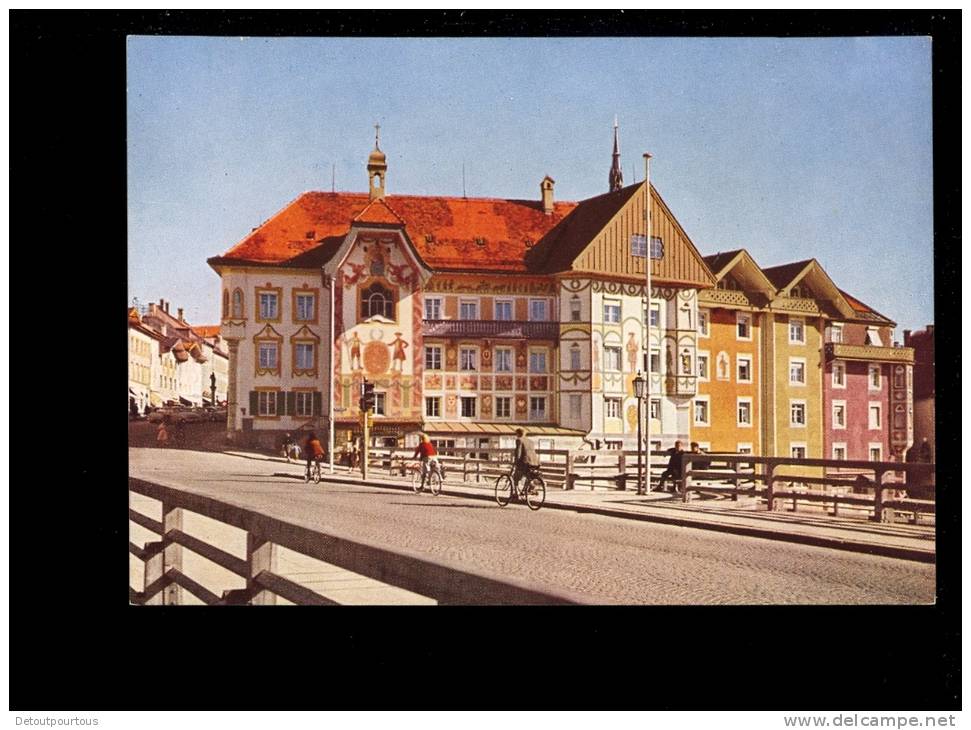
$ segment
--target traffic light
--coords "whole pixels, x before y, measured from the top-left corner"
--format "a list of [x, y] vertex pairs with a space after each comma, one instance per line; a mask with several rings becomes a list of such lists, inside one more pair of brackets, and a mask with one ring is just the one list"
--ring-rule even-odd
[[375, 404], [374, 384], [365, 380], [362, 385], [361, 410], [366, 411], [372, 410]]

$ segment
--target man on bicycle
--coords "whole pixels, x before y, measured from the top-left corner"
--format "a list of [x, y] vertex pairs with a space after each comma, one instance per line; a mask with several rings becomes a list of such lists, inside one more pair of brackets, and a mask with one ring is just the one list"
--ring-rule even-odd
[[511, 498], [516, 500], [519, 480], [523, 478], [529, 479], [539, 470], [540, 461], [532, 441], [527, 437], [523, 428], [517, 428], [515, 432], [516, 436], [516, 443], [514, 461], [514, 469], [512, 477], [514, 489]]
[[430, 469], [436, 469], [441, 477], [441, 471], [439, 463], [437, 459], [437, 451], [426, 434], [420, 434], [419, 441], [412, 458], [418, 458], [421, 463], [421, 485], [423, 489]]
[[311, 472], [311, 465], [313, 461], [322, 461], [324, 454], [322, 446], [318, 438], [314, 432], [310, 432], [305, 440], [304, 451], [306, 455], [306, 469], [308, 476]]

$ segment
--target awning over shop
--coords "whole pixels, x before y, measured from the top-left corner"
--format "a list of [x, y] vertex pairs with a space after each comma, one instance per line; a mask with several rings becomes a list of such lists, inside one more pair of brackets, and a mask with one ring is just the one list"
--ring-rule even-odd
[[181, 396], [180, 395], [179, 400], [180, 404], [186, 406], [191, 406], [193, 405], [192, 401], [188, 399]]
[[134, 392], [130, 387], [129, 390], [129, 395], [132, 396], [137, 396], [138, 394]]
[[479, 435], [485, 436], [492, 435], [514, 435], [516, 429], [522, 427], [529, 436], [572, 436], [581, 437], [585, 436], [587, 432], [556, 426], [535, 424], [499, 423], [461, 422], [427, 422], [422, 429], [428, 434], [441, 433]]
[[150, 402], [153, 407], [160, 407], [163, 405], [163, 401], [162, 397], [158, 394], [153, 392], [154, 393], [150, 393]]

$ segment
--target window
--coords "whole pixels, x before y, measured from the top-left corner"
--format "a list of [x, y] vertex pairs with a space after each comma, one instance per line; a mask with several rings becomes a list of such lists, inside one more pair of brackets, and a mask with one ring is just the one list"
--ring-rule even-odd
[[235, 319], [242, 319], [244, 315], [243, 295], [241, 289], [237, 289], [233, 291], [232, 300], [232, 317]]
[[394, 298], [390, 290], [376, 282], [361, 291], [361, 319], [367, 319], [378, 315], [390, 320], [394, 320]]
[[656, 328], [660, 326], [660, 305], [652, 303], [650, 307], [649, 318], [649, 326]]
[[581, 354], [579, 345], [575, 343], [570, 347], [570, 370], [581, 370]]
[[653, 419], [659, 419], [661, 410], [660, 409], [661, 404], [659, 399], [651, 399], [649, 408], [650, 418]]
[[460, 370], [469, 371], [473, 371], [477, 369], [477, 349], [462, 347], [460, 350]]
[[882, 445], [878, 443], [869, 443], [869, 461], [882, 461]]
[[868, 425], [870, 429], [877, 429], [881, 428], [881, 404], [871, 402], [868, 409], [869, 417]]
[[441, 346], [425, 346], [425, 369], [430, 370], [440, 370], [442, 366], [442, 350]]
[[699, 337], [709, 337], [709, 314], [707, 310], [699, 309], [698, 312], [698, 323], [697, 330]]
[[547, 304], [546, 300], [540, 299], [530, 299], [530, 321], [545, 321], [548, 319], [547, 314]]
[[476, 397], [460, 397], [461, 405], [461, 416], [464, 418], [476, 418]]
[[621, 348], [612, 346], [604, 346], [605, 364], [605, 370], [610, 371], [621, 371]]
[[736, 339], [741, 340], [751, 340], [751, 318], [749, 314], [737, 313], [737, 330]]
[[513, 303], [509, 300], [497, 300], [495, 303], [495, 320], [508, 321], [513, 320]]
[[603, 316], [604, 323], [619, 323], [621, 315], [621, 306], [619, 302], [605, 300], [603, 307], [604, 311]]
[[804, 359], [790, 358], [789, 361], [789, 383], [792, 385], [806, 385], [806, 364]]
[[574, 294], [570, 301], [570, 317], [571, 321], [577, 322], [581, 320], [581, 302], [579, 297]]
[[315, 357], [315, 347], [313, 343], [295, 343], [295, 369], [298, 371], [312, 371], [316, 368]]
[[478, 320], [478, 301], [466, 301], [460, 301], [460, 319], [465, 320]]
[[314, 415], [313, 409], [314, 393], [305, 391], [297, 391], [295, 394], [295, 416], [309, 417]]
[[258, 405], [257, 416], [277, 416], [277, 397], [278, 393], [275, 391], [258, 391], [257, 397]]
[[806, 405], [804, 401], [790, 401], [790, 427], [804, 427], [806, 424]]
[[277, 370], [279, 367], [278, 352], [278, 342], [260, 342], [258, 345], [259, 370]]
[[698, 367], [698, 376], [700, 380], [705, 381], [709, 380], [709, 353], [707, 352], [698, 351], [696, 355]]
[[749, 442], [738, 442], [736, 450], [738, 454], [752, 454], [752, 444]]
[[512, 372], [512, 350], [508, 348], [496, 348], [495, 355], [494, 366], [496, 372]]
[[441, 298], [433, 297], [424, 299], [424, 318], [427, 320], [441, 320], [442, 302]]
[[805, 344], [805, 327], [804, 320], [800, 318], [790, 318], [789, 323], [789, 342], [792, 344]]
[[631, 252], [631, 256], [645, 258], [647, 255], [647, 241], [646, 237], [640, 234], [632, 234], [630, 240]]
[[621, 402], [620, 398], [605, 397], [604, 402], [604, 415], [608, 418], [620, 418], [620, 412]]
[[497, 418], [509, 418], [511, 415], [511, 397], [503, 396], [499, 396], [495, 398], [495, 412]]
[[425, 397], [425, 413], [426, 417], [437, 418], [441, 416], [441, 397]]
[[879, 334], [878, 328], [874, 327], [866, 327], [865, 345], [882, 346], [882, 340]]
[[846, 460], [847, 456], [847, 451], [845, 443], [834, 443], [832, 446], [832, 458], [835, 460]]
[[530, 373], [543, 373], [547, 372], [547, 354], [545, 350], [530, 350], [529, 369]]
[[846, 388], [846, 363], [834, 361], [832, 365], [832, 384], [834, 388]]
[[741, 383], [752, 383], [752, 360], [751, 355], [737, 355], [737, 381]]
[[803, 444], [790, 444], [790, 454], [792, 458], [798, 459], [802, 459], [806, 458], [806, 446]]
[[832, 401], [832, 428], [837, 429], [846, 429], [846, 401]]
[[316, 298], [315, 294], [309, 293], [297, 293], [294, 295], [295, 305], [295, 312], [294, 316], [296, 321], [316, 321]]
[[650, 373], [660, 372], [660, 351], [657, 349], [652, 349], [650, 353]]
[[747, 427], [752, 425], [752, 403], [751, 398], [743, 397], [739, 397], [737, 400], [737, 425], [743, 427]]
[[869, 390], [881, 390], [881, 367], [878, 365], [872, 365], [868, 365], [868, 383]]
[[696, 397], [694, 401], [694, 421], [695, 425], [704, 426], [708, 426], [710, 422], [709, 402], [707, 396], [705, 397]]
[[530, 396], [530, 408], [529, 417], [531, 421], [542, 421], [546, 420], [546, 397]]
[[230, 308], [230, 296], [228, 290], [224, 290], [222, 300], [222, 318], [225, 319], [229, 316]]
[[375, 400], [373, 414], [382, 416], [386, 415], [386, 393], [376, 392], [374, 394]]
[[259, 303], [259, 318], [262, 320], [276, 320], [279, 318], [278, 305], [278, 294], [274, 292], [261, 291], [258, 295]]
[[578, 419], [582, 417], [582, 395], [572, 394], [569, 397], [569, 408], [570, 418], [574, 419]]
[[840, 324], [833, 324], [830, 329], [830, 342], [835, 343], [841, 343], [843, 340], [842, 336], [843, 330], [843, 326]]

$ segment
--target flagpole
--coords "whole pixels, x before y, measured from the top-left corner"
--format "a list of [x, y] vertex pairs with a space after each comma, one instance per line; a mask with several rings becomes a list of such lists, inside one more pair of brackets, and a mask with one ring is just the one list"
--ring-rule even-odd
[[651, 276], [652, 263], [651, 212], [650, 160], [653, 155], [644, 152], [645, 176], [645, 220], [647, 241], [645, 263], [646, 274], [647, 334], [645, 345], [646, 355], [646, 398], [647, 402], [646, 413], [645, 446], [646, 461], [644, 494], [649, 493], [651, 489], [651, 415], [650, 411], [651, 405], [652, 376], [650, 347], [651, 337], [652, 289]]

